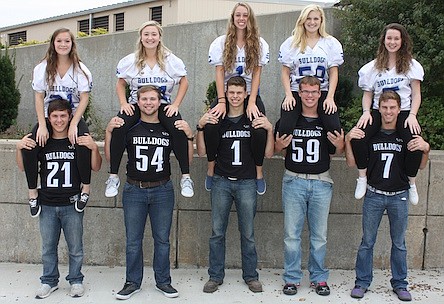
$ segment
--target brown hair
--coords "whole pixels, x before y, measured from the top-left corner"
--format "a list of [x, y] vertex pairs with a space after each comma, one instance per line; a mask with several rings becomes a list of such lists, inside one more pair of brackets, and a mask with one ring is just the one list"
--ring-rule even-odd
[[301, 89], [301, 87], [303, 84], [311, 86], [318, 86], [319, 90], [321, 85], [320, 81], [317, 77], [311, 76], [306, 76], [302, 78], [299, 83], [299, 89]]
[[226, 39], [225, 41], [223, 55], [223, 66], [226, 71], [232, 71], [234, 68], [237, 51], [237, 31], [234, 22], [234, 16], [236, 9], [240, 6], [247, 8], [248, 14], [247, 25], [245, 31], [245, 73], [248, 74], [252, 73], [255, 68], [259, 66], [260, 50], [261, 52], [260, 43], [260, 37], [256, 17], [251, 7], [247, 3], [239, 2], [233, 8], [227, 27]]
[[247, 88], [246, 82], [244, 78], [240, 76], [233, 76], [235, 77], [231, 77], [227, 82], [227, 90], [229, 86], [238, 86], [243, 87], [246, 92]]
[[413, 48], [411, 39], [405, 27], [397, 23], [391, 23], [386, 26], [382, 32], [379, 40], [379, 44], [377, 52], [375, 64], [375, 68], [380, 72], [388, 68], [389, 60], [389, 54], [385, 46], [385, 40], [386, 34], [388, 30], [398, 30], [401, 35], [401, 46], [396, 55], [396, 72], [399, 74], [406, 74], [410, 69], [410, 65], [413, 58], [412, 53]]
[[67, 110], [70, 117], [72, 113], [72, 108], [70, 103], [69, 102], [69, 101], [62, 99], [54, 99], [49, 103], [48, 110], [48, 115], [49, 117], [51, 113], [55, 111], [62, 111]]
[[401, 107], [401, 99], [399, 95], [399, 94], [394, 91], [390, 90], [387, 90], [382, 93], [379, 98], [379, 107], [381, 103], [390, 99], [396, 100], [399, 107]]
[[54, 45], [56, 37], [61, 33], [69, 33], [71, 40], [72, 44], [71, 49], [69, 53], [69, 57], [73, 65], [75, 71], [78, 67], [88, 79], [88, 75], [81, 69], [80, 64], [81, 61], [78, 55], [77, 50], [76, 44], [74, 36], [70, 30], [66, 28], [60, 28], [55, 30], [51, 37], [48, 49], [43, 60], [47, 60], [46, 73], [46, 81], [49, 86], [52, 86], [55, 80], [55, 77], [57, 73], [57, 67], [58, 55], [55, 49]]
[[147, 92], [153, 91], [156, 92], [159, 100], [160, 101], [162, 97], [161, 93], [158, 87], [154, 85], [147, 85], [138, 89], [137, 94], [137, 98], [139, 99], [141, 94]]

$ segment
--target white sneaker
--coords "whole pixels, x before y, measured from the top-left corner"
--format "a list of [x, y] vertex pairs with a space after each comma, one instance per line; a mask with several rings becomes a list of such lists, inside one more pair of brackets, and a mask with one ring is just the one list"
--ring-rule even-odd
[[74, 298], [82, 297], [83, 296], [85, 291], [82, 283], [74, 283], [76, 284], [72, 284], [71, 287], [69, 295]]
[[181, 192], [182, 196], [187, 197], [193, 197], [194, 193], [193, 186], [194, 184], [190, 177], [182, 177], [181, 182], [180, 180]]
[[118, 193], [118, 189], [120, 185], [120, 181], [119, 177], [109, 176], [108, 180], [106, 181], [106, 185], [105, 196], [108, 197], [113, 197], [117, 195]]
[[417, 205], [419, 201], [419, 197], [416, 186], [415, 184], [411, 185], [408, 191], [409, 197], [409, 202], [413, 205]]
[[36, 293], [35, 298], [38, 299], [43, 299], [47, 297], [53, 292], [58, 289], [58, 286], [51, 287], [50, 285], [46, 284], [41, 284], [39, 288]]
[[359, 177], [357, 180], [357, 182], [355, 192], [355, 197], [356, 199], [360, 199], [364, 197], [367, 189], [367, 177]]

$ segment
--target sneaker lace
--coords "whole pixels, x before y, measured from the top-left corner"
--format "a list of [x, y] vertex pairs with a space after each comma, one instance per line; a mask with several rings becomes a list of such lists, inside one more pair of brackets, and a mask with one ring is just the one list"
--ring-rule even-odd
[[30, 199], [29, 202], [30, 206], [33, 208], [37, 206], [37, 200], [35, 199]]

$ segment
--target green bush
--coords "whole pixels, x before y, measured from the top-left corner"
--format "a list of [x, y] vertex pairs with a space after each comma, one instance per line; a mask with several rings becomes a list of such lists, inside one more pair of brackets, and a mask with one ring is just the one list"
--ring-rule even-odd
[[4, 52], [0, 52], [0, 121], [0, 132], [4, 131], [12, 125], [14, 124], [18, 114], [18, 106], [20, 102], [20, 93], [17, 87], [15, 80], [15, 58], [11, 59], [8, 53], [8, 48]]
[[209, 109], [212, 102], [216, 99], [217, 95], [216, 83], [215, 81], [211, 81], [213, 82], [209, 83], [206, 93], [206, 100], [202, 101], [205, 103], [205, 111]]
[[423, 131], [423, 135], [425, 139], [430, 143], [431, 149], [438, 150], [444, 150], [444, 106], [442, 98], [436, 97], [424, 99], [422, 103], [421, 107], [418, 113], [418, 120], [420, 124]]

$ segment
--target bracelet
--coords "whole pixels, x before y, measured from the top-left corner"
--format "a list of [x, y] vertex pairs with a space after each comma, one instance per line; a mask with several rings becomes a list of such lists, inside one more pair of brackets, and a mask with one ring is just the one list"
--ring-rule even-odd
[[367, 109], [363, 109], [362, 111], [363, 113], [371, 110]]
[[220, 100], [221, 99], [225, 99], [225, 97], [219, 97], [216, 99]]
[[418, 115], [411, 112], [408, 113], [415, 116]]
[[190, 141], [194, 141], [194, 136], [190, 138], [187, 137], [187, 140]]
[[204, 128], [199, 126], [198, 123], [196, 126], [196, 130], [199, 131], [204, 131]]

